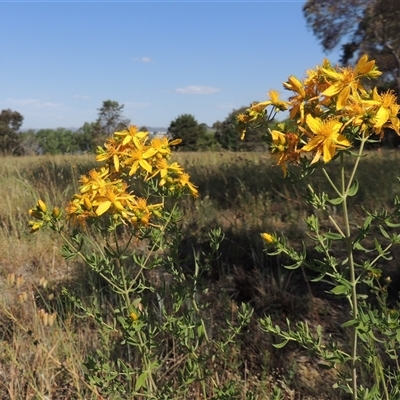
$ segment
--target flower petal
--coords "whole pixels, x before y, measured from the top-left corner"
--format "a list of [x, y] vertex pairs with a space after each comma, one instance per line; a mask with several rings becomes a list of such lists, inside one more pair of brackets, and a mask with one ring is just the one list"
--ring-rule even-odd
[[96, 211], [96, 215], [100, 216], [106, 212], [110, 207], [112, 203], [108, 200], [106, 200], [97, 207]]

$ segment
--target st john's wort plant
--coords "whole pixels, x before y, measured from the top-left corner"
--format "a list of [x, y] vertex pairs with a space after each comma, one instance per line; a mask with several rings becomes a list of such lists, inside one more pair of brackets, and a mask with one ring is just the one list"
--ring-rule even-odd
[[[351, 343], [340, 343], [324, 336], [321, 325], [314, 330], [307, 322], [292, 323], [288, 319], [286, 330], [274, 323], [269, 315], [261, 321], [263, 330], [277, 336], [281, 341], [276, 347], [283, 347], [290, 341], [296, 342], [319, 356], [324, 367], [336, 369], [338, 379], [336, 387], [350, 394], [353, 399], [398, 399], [400, 394], [399, 354], [400, 324], [398, 305], [388, 305], [388, 289], [390, 278], [385, 271], [385, 265], [391, 258], [391, 248], [400, 242], [399, 228], [400, 200], [396, 198], [391, 210], [369, 211], [363, 208], [365, 220], [361, 224], [353, 221], [348, 200], [358, 194], [357, 171], [362, 169], [366, 143], [382, 139], [388, 127], [400, 135], [399, 106], [393, 91], [379, 92], [377, 88], [367, 89], [366, 83], [381, 74], [374, 62], [365, 55], [352, 67], [335, 67], [326, 59], [321, 65], [309, 71], [302, 81], [291, 75], [283, 87], [293, 93], [288, 101], [281, 100], [277, 91], [271, 90], [267, 101], [253, 104], [245, 113], [238, 116], [238, 125], [243, 137], [249, 126], [264, 126], [271, 154], [277, 165], [281, 166], [284, 178], [291, 179], [305, 189], [305, 201], [316, 211], [305, 220], [312, 243], [319, 256], [310, 260], [304, 243], [291, 245], [283, 235], [271, 232], [262, 234], [270, 255], [284, 255], [293, 262], [285, 267], [291, 269], [307, 267], [317, 274], [316, 282], [323, 280], [330, 283], [332, 295], [347, 298], [349, 306], [348, 320], [342, 326], [350, 333]], [[312, 173], [317, 169], [321, 169], [334, 195], [318, 191], [313, 185]], [[268, 129], [268, 125], [279, 111], [289, 110], [289, 119], [273, 130]], [[335, 163], [339, 178], [334, 179], [325, 168], [327, 163]], [[371, 378], [361, 381], [362, 374]]]
[[110, 337], [86, 362], [86, 380], [98, 387], [101, 393], [109, 398], [147, 398], [151, 399], [186, 398], [192, 393], [199, 393], [205, 398], [211, 398], [218, 387], [212, 368], [228, 347], [244, 333], [251, 317], [252, 309], [242, 304], [235, 324], [228, 324], [224, 337], [210, 337], [209, 311], [210, 303], [205, 301], [207, 289], [201, 278], [202, 273], [209, 268], [213, 259], [217, 257], [223, 234], [217, 229], [209, 233], [210, 251], [206, 254], [197, 254], [193, 265], [180, 255], [181, 232], [180, 223], [183, 217], [179, 209], [180, 198], [188, 194], [197, 198], [198, 193], [189, 176], [178, 163], [171, 161], [171, 146], [178, 144], [179, 140], [170, 141], [166, 138], [149, 139], [147, 132], [141, 132], [133, 125], [126, 130], [114, 133], [103, 147], [98, 147], [96, 159], [103, 165], [81, 177], [79, 190], [68, 203], [64, 211], [57, 207], [51, 209], [40, 199], [30, 213], [35, 219], [30, 222], [32, 233], [46, 226], [61, 234], [65, 244], [61, 250], [66, 259], [78, 258], [101, 278], [112, 295], [100, 306], [91, 306], [65, 289], [64, 294], [85, 316], [94, 319], [103, 337]]

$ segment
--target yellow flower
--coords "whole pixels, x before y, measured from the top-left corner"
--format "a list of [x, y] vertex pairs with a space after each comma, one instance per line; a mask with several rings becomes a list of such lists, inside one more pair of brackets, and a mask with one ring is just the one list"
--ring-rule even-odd
[[372, 60], [368, 61], [368, 55], [364, 54], [359, 60], [356, 65], [354, 69], [356, 75], [359, 76], [365, 76], [371, 79], [375, 79], [382, 74], [377, 68], [375, 64], [375, 60]]
[[276, 107], [277, 110], [283, 111], [287, 110], [290, 103], [279, 99], [279, 92], [275, 90], [270, 90], [268, 93], [270, 100], [266, 102], [268, 105], [272, 105]]
[[134, 214], [131, 219], [131, 222], [137, 225], [141, 225], [146, 226], [150, 224], [150, 219], [153, 213], [157, 216], [159, 214], [158, 210], [164, 205], [162, 203], [154, 204], [147, 204], [147, 200], [143, 198], [138, 198], [135, 202], [130, 204], [130, 208]]
[[258, 115], [259, 114], [263, 111], [264, 111], [267, 106], [271, 104], [271, 102], [270, 101], [266, 101], [264, 102], [254, 102], [250, 107], [248, 110], [249, 111], [249, 115], [254, 116]]
[[244, 124], [248, 122], [248, 116], [245, 114], [243, 113], [241, 113], [237, 115], [237, 119], [239, 123], [244, 123]]
[[80, 193], [85, 193], [89, 191], [97, 192], [103, 189], [107, 186], [111, 184], [107, 179], [109, 176], [109, 169], [103, 166], [100, 170], [94, 169], [91, 170], [88, 175], [81, 176], [79, 181], [82, 185], [80, 187]]
[[297, 163], [300, 158], [300, 154], [297, 148], [299, 141], [299, 137], [294, 133], [287, 132], [286, 134], [273, 129], [271, 132], [272, 142], [270, 149], [273, 158], [277, 159], [277, 165], [281, 165], [285, 178], [287, 174], [287, 169], [286, 162]]
[[288, 106], [289, 106], [289, 102], [283, 101], [279, 99], [279, 92], [275, 90], [270, 90], [268, 93], [270, 100], [262, 102], [257, 102], [253, 103], [249, 109], [247, 110], [249, 115], [252, 119], [256, 119], [265, 109], [267, 106], [271, 105], [275, 106], [278, 109], [282, 111], [287, 110]]
[[167, 180], [168, 176], [173, 175], [179, 175], [183, 174], [183, 168], [176, 162], [171, 163], [173, 164], [169, 164], [167, 160], [163, 158], [162, 158], [160, 159], [159, 159], [154, 167], [155, 171], [152, 175], [147, 178], [146, 180], [148, 180], [154, 177], [158, 174], [159, 174], [161, 179], [159, 183], [159, 186], [164, 186]]
[[260, 234], [263, 239], [264, 239], [266, 243], [271, 244], [275, 242], [276, 240], [271, 234], [267, 233], [262, 233]]
[[114, 165], [115, 169], [118, 173], [120, 164], [120, 158], [123, 153], [124, 147], [116, 141], [114, 137], [109, 137], [103, 148], [99, 146], [97, 149], [96, 161], [105, 161], [112, 158]]
[[300, 123], [303, 123], [304, 119], [304, 104], [306, 97], [306, 92], [303, 84], [294, 76], [290, 76], [287, 82], [283, 83], [283, 87], [296, 93], [297, 94], [289, 98], [291, 107], [290, 110], [290, 119], [294, 119], [299, 112], [300, 114]]
[[377, 88], [374, 88], [372, 95], [373, 101], [366, 101], [366, 103], [377, 105], [379, 107], [373, 120], [373, 127], [376, 133], [381, 133], [383, 127], [393, 128], [399, 136], [400, 134], [400, 122], [398, 116], [400, 110], [400, 106], [397, 102], [397, 98], [393, 91], [388, 91], [378, 95]]
[[337, 149], [344, 149], [352, 145], [343, 135], [339, 133], [343, 124], [333, 119], [324, 121], [319, 118], [315, 118], [309, 114], [306, 116], [306, 122], [309, 128], [314, 135], [306, 145], [300, 150], [304, 152], [315, 152], [315, 155], [311, 163], [312, 164], [318, 161], [322, 154], [323, 160], [325, 163], [329, 162], [334, 156]]
[[327, 78], [333, 82], [327, 89], [322, 92], [322, 96], [332, 97], [337, 95], [336, 108], [338, 111], [345, 107], [351, 93], [351, 89], [355, 86], [355, 90], [359, 85], [355, 76], [354, 71], [350, 68], [342, 69], [342, 72], [338, 72], [333, 70], [322, 68], [322, 70], [325, 74]]
[[79, 196], [78, 194], [72, 201], [68, 202], [68, 203], [65, 209], [67, 216], [70, 216], [82, 213], [83, 212], [82, 205], [78, 196]]
[[151, 152], [147, 153], [147, 154], [140, 149], [135, 149], [130, 152], [128, 157], [126, 158], [125, 163], [127, 166], [131, 165], [131, 167], [129, 173], [130, 176], [134, 175], [139, 168], [140, 167], [144, 169], [147, 173], [151, 173], [152, 171], [152, 167], [146, 159], [150, 158], [152, 156]]
[[145, 155], [150, 155], [150, 157], [155, 156], [159, 158], [163, 157], [167, 157], [168, 158], [171, 152], [171, 150], [170, 146], [174, 146], [182, 142], [182, 139], [176, 139], [172, 141], [169, 141], [167, 137], [164, 137], [160, 138], [153, 138], [150, 144], [150, 148], [146, 151]]
[[336, 105], [336, 109], [339, 110], [343, 109], [351, 96], [356, 96], [359, 92], [364, 93], [366, 92], [360, 82], [361, 77], [375, 78], [382, 73], [376, 69], [375, 61], [368, 61], [368, 55], [363, 55], [354, 68], [349, 67], [345, 68], [333, 68], [328, 65], [326, 68], [321, 68], [321, 72], [325, 77], [330, 86], [322, 92], [322, 96], [332, 97], [337, 95]]
[[128, 218], [127, 212], [125, 208], [129, 202], [135, 201], [135, 196], [125, 192], [126, 187], [127, 186], [123, 185], [119, 188], [116, 184], [108, 187], [103, 195], [96, 197], [92, 202], [92, 206], [96, 208], [95, 212], [97, 216], [100, 216], [109, 210], [112, 205], [112, 212], [119, 214], [124, 218]]
[[126, 145], [132, 143], [135, 147], [140, 148], [146, 141], [149, 134], [148, 132], [142, 131], [138, 131], [138, 127], [134, 125], [130, 125], [127, 130], [120, 131], [114, 133], [114, 136], [123, 138], [122, 139], [122, 145]]
[[180, 175], [176, 180], [179, 186], [183, 187], [181, 188], [188, 187], [189, 190], [194, 197], [198, 197], [198, 191], [196, 187], [190, 182], [190, 178], [189, 174], [185, 173], [184, 173]]

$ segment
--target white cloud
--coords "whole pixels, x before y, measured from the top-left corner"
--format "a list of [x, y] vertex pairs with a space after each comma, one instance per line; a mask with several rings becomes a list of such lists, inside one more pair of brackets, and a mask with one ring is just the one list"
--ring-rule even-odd
[[146, 63], [150, 63], [154, 61], [150, 58], [145, 56], [142, 57], [136, 58], [131, 59], [134, 61], [138, 61]]
[[179, 88], [175, 89], [176, 92], [182, 94], [201, 94], [199, 95], [207, 94], [211, 94], [216, 93], [220, 91], [220, 89], [214, 87], [204, 86], [199, 86], [191, 85], [181, 88]]
[[34, 109], [43, 108], [56, 108], [62, 106], [62, 103], [44, 102], [38, 99], [16, 99], [10, 98], [3, 101], [0, 103], [5, 104], [9, 107], [19, 107], [36, 108]]
[[80, 95], [75, 95], [74, 98], [88, 100], [86, 99], [90, 99], [90, 96]]

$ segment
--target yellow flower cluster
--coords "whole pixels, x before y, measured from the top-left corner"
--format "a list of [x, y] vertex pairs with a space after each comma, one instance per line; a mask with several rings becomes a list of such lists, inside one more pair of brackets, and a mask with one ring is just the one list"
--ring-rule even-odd
[[[124, 223], [129, 223], [137, 227], [152, 225], [151, 216], [160, 216], [164, 201], [153, 202], [157, 198], [161, 198], [160, 190], [164, 190], [162, 195], [180, 194], [187, 191], [195, 197], [199, 196], [197, 189], [190, 181], [190, 177], [177, 162], [171, 162], [171, 146], [178, 144], [181, 140], [170, 141], [166, 138], [155, 138], [150, 141], [148, 132], [138, 131], [137, 126], [130, 126], [128, 129], [118, 132], [108, 139], [103, 148], [98, 146], [96, 160], [106, 164], [100, 168], [91, 170], [88, 174], [81, 177], [79, 193], [75, 194], [65, 208], [67, 219], [78, 223], [83, 224], [89, 219], [98, 218], [106, 214], [111, 215], [114, 220]], [[35, 208], [31, 209], [29, 214], [38, 220], [29, 222], [33, 233], [54, 219], [59, 219], [61, 212], [56, 207], [51, 214], [47, 212], [47, 205], [40, 199]], [[133, 192], [133, 183], [142, 182], [148, 189], [140, 197]]]
[[166, 137], [149, 140], [149, 132], [139, 131], [136, 126], [131, 126], [126, 130], [114, 133], [107, 141], [103, 147], [98, 147], [96, 160], [100, 162], [105, 161], [106, 165], [101, 168], [90, 171], [88, 175], [82, 176], [80, 180], [81, 185], [78, 194], [74, 195], [72, 200], [66, 207], [67, 216], [81, 222], [89, 218], [98, 217], [104, 214], [108, 213], [125, 222], [129, 222], [137, 226], [146, 226], [150, 224], [152, 214], [158, 215], [163, 203], [149, 204], [146, 198], [139, 197], [132, 192], [130, 183], [134, 177], [139, 178], [146, 182], [157, 179], [157, 187], [166, 187], [171, 193], [186, 189], [194, 196], [198, 196], [197, 188], [190, 182], [189, 176], [177, 162], [170, 162], [171, 152], [171, 146], [178, 144], [180, 140], [169, 141]]
[[44, 201], [38, 200], [36, 206], [28, 211], [31, 216], [35, 218], [35, 220], [29, 222], [29, 226], [31, 227], [31, 233], [35, 232], [45, 226], [50, 224], [61, 217], [61, 212], [58, 207], [54, 207], [50, 213], [48, 208]]
[[[295, 127], [286, 128], [282, 123], [278, 130], [270, 131], [270, 150], [277, 162], [282, 168], [285, 176], [287, 172], [287, 163], [298, 163], [302, 155], [312, 154], [311, 164], [317, 162], [322, 158], [325, 163], [330, 162], [338, 150], [343, 150], [351, 147], [354, 140], [361, 137], [365, 138], [377, 133], [381, 139], [384, 134], [384, 128], [390, 128], [400, 135], [400, 122], [398, 116], [400, 109], [395, 94], [391, 91], [379, 93], [376, 88], [372, 90], [366, 90], [362, 82], [367, 79], [377, 78], [381, 73], [377, 68], [374, 60], [369, 60], [365, 54], [354, 67], [334, 67], [325, 59], [322, 65], [308, 71], [305, 79], [301, 81], [293, 76], [289, 77], [288, 81], [283, 84], [284, 88], [293, 92], [288, 102], [280, 100], [277, 91], [269, 91], [270, 100], [252, 105], [245, 113], [238, 116], [238, 128], [244, 138], [248, 124], [258, 124], [265, 121], [265, 119], [279, 111], [289, 110], [290, 117], [295, 123]], [[268, 111], [267, 107], [272, 107], [272, 112]]]

